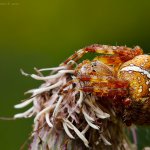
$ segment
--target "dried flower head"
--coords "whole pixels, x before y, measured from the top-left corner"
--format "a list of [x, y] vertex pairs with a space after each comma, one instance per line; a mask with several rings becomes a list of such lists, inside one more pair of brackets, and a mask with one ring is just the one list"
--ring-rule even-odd
[[[30, 98], [14, 106], [18, 109], [23, 108], [32, 103], [34, 105], [24, 113], [16, 114], [13, 118], [28, 118], [34, 116], [34, 127], [32, 135], [33, 141], [29, 148], [32, 150], [40, 150], [38, 149], [47, 150], [73, 150], [71, 149], [77, 150], [90, 149], [94, 150], [101, 149], [110, 149], [114, 150], [125, 149], [133, 149], [126, 136], [124, 131], [125, 127], [122, 121], [117, 115], [123, 111], [122, 106], [118, 105], [117, 99], [122, 100], [128, 93], [126, 89], [130, 85], [125, 81], [115, 78], [116, 74], [111, 70], [117, 69], [116, 64], [121, 63], [118, 57], [115, 58], [114, 66], [104, 64], [100, 58], [93, 61], [86, 60], [79, 64], [76, 62], [88, 51], [80, 50], [70, 57], [63, 63], [59, 66], [55, 68], [36, 69], [37, 74], [27, 74], [22, 71], [22, 74], [32, 77], [33, 79], [45, 81], [39, 88], [30, 90], [26, 92], [31, 94]], [[116, 50], [117, 48], [103, 46], [103, 52], [113, 54], [113, 50]], [[51, 71], [50, 75], [46, 76], [43, 76], [42, 71]], [[115, 100], [115, 104], [111, 102]], [[111, 61], [110, 57], [108, 60]]]

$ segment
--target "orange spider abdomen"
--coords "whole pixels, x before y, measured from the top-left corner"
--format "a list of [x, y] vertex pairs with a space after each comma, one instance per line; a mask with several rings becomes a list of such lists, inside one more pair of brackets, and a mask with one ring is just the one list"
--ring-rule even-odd
[[150, 56], [148, 55], [140, 55], [133, 58], [133, 59], [126, 62], [121, 66], [118, 73], [118, 77], [124, 80], [126, 80], [128, 81], [130, 85], [129, 89], [129, 93], [132, 99], [136, 100], [137, 101], [143, 98], [146, 98], [150, 96], [150, 72], [149, 74], [150, 66]]

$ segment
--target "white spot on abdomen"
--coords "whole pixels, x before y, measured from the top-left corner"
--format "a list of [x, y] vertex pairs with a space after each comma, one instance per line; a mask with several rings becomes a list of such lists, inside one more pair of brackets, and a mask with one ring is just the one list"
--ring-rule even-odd
[[143, 75], [146, 75], [150, 80], [150, 73], [147, 71], [137, 66], [127, 66], [123, 68], [119, 71], [124, 71], [131, 72], [132, 71], [139, 72]]

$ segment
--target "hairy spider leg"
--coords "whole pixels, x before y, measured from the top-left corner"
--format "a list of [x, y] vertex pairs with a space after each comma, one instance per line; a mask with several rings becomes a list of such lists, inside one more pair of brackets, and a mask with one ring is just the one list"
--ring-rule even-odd
[[[73, 79], [69, 81], [62, 87], [61, 88], [59, 92], [61, 94], [72, 92], [75, 90], [76, 83], [79, 81], [77, 79]], [[68, 88], [67, 90], [67, 87], [71, 86], [72, 84], [73, 88]]]
[[82, 76], [78, 77], [79, 80], [83, 82], [88, 82], [88, 85], [82, 87], [81, 90], [85, 92], [92, 93], [93, 93], [98, 96], [102, 97], [103, 96], [112, 97], [117, 96], [115, 97], [120, 96], [124, 96], [125, 98], [128, 94], [128, 89], [129, 83], [127, 81], [123, 81], [116, 78], [114, 78], [107, 76], [102, 77], [92, 76]]
[[64, 65], [66, 64], [71, 60], [75, 61], [76, 62], [81, 58], [87, 53], [91, 52], [100, 54], [111, 55], [118, 55], [123, 62], [127, 61], [135, 57], [135, 56], [143, 54], [143, 50], [138, 46], [136, 46], [136, 47], [132, 49], [125, 46], [113, 46], [101, 45], [95, 44], [84, 48], [77, 51], [72, 55], [65, 61], [60, 65]]
[[82, 88], [81, 89], [83, 92], [92, 93], [98, 97], [105, 97], [109, 98], [107, 97], [111, 98], [124, 97], [129, 94], [128, 93], [127, 89], [117, 88], [110, 88], [106, 86], [102, 86], [103, 84], [101, 83], [99, 84], [98, 84], [94, 86], [85, 86]]
[[74, 82], [75, 81], [71, 80], [69, 81], [63, 86], [61, 88], [59, 92], [60, 93], [66, 93], [64, 92], [69, 90], [63, 90], [66, 88], [70, 86], [70, 85], [74, 83]]

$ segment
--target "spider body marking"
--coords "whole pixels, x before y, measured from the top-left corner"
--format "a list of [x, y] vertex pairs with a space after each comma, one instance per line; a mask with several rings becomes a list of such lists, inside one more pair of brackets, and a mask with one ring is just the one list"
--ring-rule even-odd
[[116, 108], [116, 113], [121, 114], [120, 118], [128, 125], [133, 123], [138, 124], [150, 124], [150, 76], [149, 70], [150, 70], [150, 55], [143, 55], [143, 51], [140, 47], [136, 46], [136, 47], [132, 49], [125, 46], [117, 46], [97, 45], [93, 45], [82, 49], [78, 51], [67, 59], [62, 65], [66, 64], [71, 60], [76, 62], [82, 58], [86, 53], [90, 52], [97, 53], [102, 55], [95, 57], [92, 61], [88, 60], [85, 60], [78, 65], [75, 69], [75, 74], [74, 74], [76, 78], [81, 84], [80, 90], [84, 91], [83, 92], [92, 94], [99, 98], [108, 99], [112, 99], [112, 103], [114, 103], [114, 108]]

